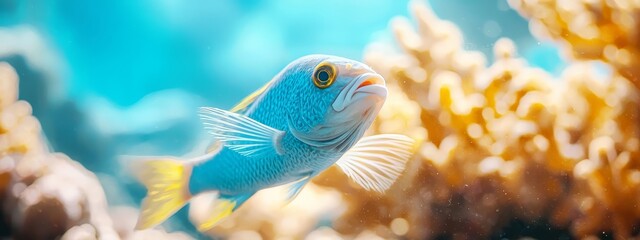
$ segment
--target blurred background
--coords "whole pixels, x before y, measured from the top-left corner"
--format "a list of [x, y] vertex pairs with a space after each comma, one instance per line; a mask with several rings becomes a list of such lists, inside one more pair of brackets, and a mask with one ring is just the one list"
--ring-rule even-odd
[[[366, 46], [372, 42], [394, 43], [389, 21], [396, 16], [408, 16], [408, 1], [390, 0], [363, 1], [319, 0], [304, 1], [220, 0], [216, 1], [194, 0], [91, 1], [77, 0], [43, 1], [0, 0], [0, 61], [7, 61], [16, 69], [20, 79], [19, 97], [32, 104], [34, 116], [39, 119], [52, 149], [66, 154], [97, 175], [105, 189], [109, 204], [137, 206], [145, 191], [126, 173], [126, 164], [119, 155], [189, 155], [202, 150], [206, 141], [196, 114], [198, 106], [231, 107], [245, 96], [266, 83], [289, 62], [304, 55], [317, 53], [330, 54], [361, 60]], [[554, 45], [534, 39], [529, 32], [528, 23], [503, 0], [432, 0], [427, 2], [439, 18], [454, 22], [462, 30], [465, 40], [464, 49], [482, 51], [491, 63], [494, 42], [504, 36], [516, 42], [520, 54], [533, 65], [557, 75], [565, 64]], [[168, 224], [172, 230], [182, 230], [197, 236], [183, 211]]]

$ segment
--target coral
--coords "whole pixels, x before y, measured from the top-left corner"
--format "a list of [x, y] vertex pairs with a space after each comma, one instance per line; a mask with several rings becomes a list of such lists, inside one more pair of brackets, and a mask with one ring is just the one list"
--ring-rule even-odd
[[49, 154], [40, 135], [40, 124], [31, 114], [31, 106], [26, 102], [17, 100], [18, 84], [17, 75], [9, 65], [2, 63], [0, 67], [0, 126], [0, 160], [2, 180], [0, 187], [3, 191], [0, 199], [3, 221], [10, 226], [9, 230], [12, 236], [23, 239], [49, 239], [62, 236], [66, 230], [73, 226], [88, 223], [82, 227], [91, 230], [94, 237], [98, 236], [107, 239], [116, 239], [117, 235], [110, 226], [112, 222], [106, 211], [106, 202], [98, 181], [93, 175], [65, 156], [60, 154]]
[[[427, 7], [418, 3], [412, 4], [417, 30], [404, 18], [393, 19], [392, 27], [401, 51], [385, 44], [375, 43], [366, 50], [365, 61], [385, 77], [389, 91], [388, 100], [368, 133], [402, 133], [423, 141], [419, 150], [395, 185], [384, 194], [368, 192], [354, 184], [338, 168], [331, 168], [313, 180], [303, 194], [321, 190], [317, 186], [332, 188], [341, 193], [347, 209], [333, 221], [333, 228], [320, 227], [312, 231], [311, 222], [320, 225], [322, 217], [313, 214], [297, 225], [290, 225], [297, 234], [287, 234], [285, 228], [274, 226], [279, 220], [294, 218], [299, 211], [286, 212], [264, 204], [246, 204], [234, 218], [253, 219], [250, 225], [235, 220], [214, 230], [214, 235], [230, 236], [231, 232], [240, 230], [243, 237], [300, 237], [303, 232], [310, 238], [320, 237], [433, 239], [441, 237], [459, 239], [527, 237], [526, 233], [509, 231], [514, 225], [522, 224], [543, 230], [548, 235], [531, 235], [543, 238], [575, 237], [580, 238], [613, 236], [619, 240], [635, 236], [640, 228], [640, 211], [636, 203], [640, 194], [640, 118], [639, 76], [637, 1], [548, 1], [510, 1], [510, 4], [532, 19], [531, 28], [540, 37], [542, 32], [554, 39], [563, 39], [576, 59], [600, 61], [596, 62], [573, 61], [558, 78], [531, 66], [517, 55], [516, 46], [510, 39], [500, 39], [494, 46], [495, 61], [487, 67], [485, 56], [478, 52], [464, 50], [462, 35], [454, 24], [437, 18]], [[308, 211], [324, 208], [324, 203], [304, 207]], [[257, 202], [270, 196], [257, 196]], [[598, 69], [614, 69], [609, 73]]]
[[[579, 81], [575, 83], [584, 93], [593, 92], [589, 94], [567, 96], [572, 105], [582, 112], [568, 117], [575, 122], [567, 121], [570, 134], [574, 136], [580, 131], [585, 135], [591, 137], [581, 139], [586, 158], [574, 167], [574, 176], [588, 185], [590, 197], [583, 202], [588, 207], [586, 217], [579, 220], [574, 226], [574, 230], [579, 237], [602, 229], [614, 231], [618, 238], [624, 238], [637, 231], [639, 216], [636, 204], [639, 192], [640, 172], [638, 168], [638, 109], [637, 91], [620, 83], [618, 79], [623, 78], [632, 82], [636, 87], [640, 87], [640, 1], [633, 0], [629, 1], [522, 1], [510, 0], [509, 4], [529, 20], [532, 32], [541, 38], [562, 40], [571, 56], [577, 59], [597, 60], [608, 63], [617, 73], [609, 84]], [[577, 70], [573, 72], [575, 78], [585, 78], [590, 76]], [[601, 226], [602, 221], [609, 223]], [[587, 118], [592, 120], [579, 119]]]
[[634, 0], [589, 0], [567, 1], [544, 0], [540, 1], [522, 0], [509, 0], [509, 4], [524, 16], [530, 19], [529, 23], [533, 34], [541, 38], [547, 38], [563, 40], [564, 44], [569, 46], [570, 55], [578, 59], [593, 59], [605, 61], [615, 68], [618, 73], [634, 83], [636, 87], [640, 86], [640, 69], [636, 66], [640, 65], [640, 27], [640, 1]]
[[[96, 176], [63, 154], [50, 153], [42, 136], [39, 121], [31, 115], [31, 107], [27, 102], [18, 100], [18, 80], [15, 71], [7, 63], [0, 63], [0, 227], [0, 235], [20, 239], [118, 239], [122, 238], [135, 239], [158, 239], [164, 236], [168, 239], [185, 239], [189, 237], [181, 233], [169, 234], [159, 230], [131, 232], [135, 223], [115, 228], [107, 204], [103, 190]], [[123, 219], [136, 219], [136, 213], [116, 218], [118, 223]]]
[[[545, 26], [555, 36], [563, 36], [580, 58], [598, 59], [615, 70], [610, 74], [598, 72], [592, 62], [573, 62], [557, 80], [538, 68], [528, 67], [526, 61], [518, 57], [514, 43], [507, 39], [500, 39], [494, 46], [495, 62], [485, 68], [485, 59], [480, 53], [463, 50], [463, 40], [460, 32], [452, 23], [438, 19], [427, 7], [416, 3], [412, 6], [417, 22], [417, 32], [406, 19], [398, 18], [391, 23], [402, 52], [398, 53], [388, 46], [377, 44], [370, 46], [364, 60], [384, 76], [390, 88], [389, 100], [372, 129], [374, 133], [394, 131], [425, 138], [419, 152], [395, 186], [386, 195], [375, 195], [342, 183], [346, 179], [336, 171], [327, 172], [319, 184], [336, 188], [347, 193], [348, 211], [335, 222], [336, 231], [345, 234], [355, 234], [368, 228], [385, 237], [405, 236], [414, 239], [434, 238], [445, 236], [456, 238], [501, 237], [509, 223], [523, 221], [530, 225], [549, 223], [549, 228], [565, 229], [580, 238], [612, 234], [619, 239], [631, 237], [640, 228], [640, 214], [636, 204], [640, 191], [640, 167], [638, 163], [640, 128], [639, 91], [632, 84], [639, 86], [634, 71], [640, 68], [637, 58], [637, 4], [624, 5], [622, 1], [584, 1], [589, 6], [598, 3], [600, 8], [586, 8], [567, 15], [568, 7], [552, 8], [571, 1], [510, 1], [525, 12], [541, 19], [546, 25], [532, 24], [532, 28]], [[598, 15], [598, 23], [587, 29], [571, 25], [571, 32], [548, 15], [562, 18], [591, 19]], [[594, 49], [615, 47], [616, 59], [609, 53], [594, 53]]]

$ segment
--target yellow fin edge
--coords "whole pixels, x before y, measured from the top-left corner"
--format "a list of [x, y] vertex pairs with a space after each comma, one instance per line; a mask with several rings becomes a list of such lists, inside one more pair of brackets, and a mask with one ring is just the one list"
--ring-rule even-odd
[[271, 82], [269, 82], [259, 89], [255, 91], [243, 99], [243, 100], [230, 110], [232, 112], [240, 113], [242, 111], [246, 110], [246, 108], [258, 98], [261, 94], [265, 92], [268, 87], [270, 86]]
[[187, 187], [188, 176], [187, 167], [179, 161], [170, 159], [162, 159], [158, 160], [147, 160], [137, 166], [135, 170], [139, 179], [147, 188], [147, 196], [143, 201], [141, 208], [141, 212], [137, 223], [135, 229], [140, 230], [153, 227], [163, 222], [185, 205], [190, 198]]

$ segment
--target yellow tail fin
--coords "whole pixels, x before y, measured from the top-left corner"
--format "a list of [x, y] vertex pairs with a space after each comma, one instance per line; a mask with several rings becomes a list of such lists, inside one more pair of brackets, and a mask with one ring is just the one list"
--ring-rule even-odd
[[143, 201], [141, 208], [141, 212], [135, 229], [138, 230], [150, 228], [161, 223], [185, 205], [191, 197], [188, 191], [187, 185], [189, 176], [188, 167], [178, 161], [169, 159], [164, 159], [160, 160], [147, 160], [135, 167], [136, 172], [140, 181], [147, 187], [147, 196]]

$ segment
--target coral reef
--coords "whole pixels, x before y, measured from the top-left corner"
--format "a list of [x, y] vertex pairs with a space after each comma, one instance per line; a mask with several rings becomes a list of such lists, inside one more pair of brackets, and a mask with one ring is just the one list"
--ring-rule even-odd
[[[313, 185], [303, 191], [319, 191], [318, 186], [332, 188], [341, 193], [347, 209], [333, 223], [333, 229], [323, 227], [313, 230], [309, 222], [322, 226], [319, 215], [305, 219], [303, 227], [291, 227], [311, 238], [319, 237], [432, 239], [437, 238], [467, 239], [536, 237], [541, 238], [607, 238], [626, 239], [637, 235], [640, 230], [640, 211], [636, 203], [640, 194], [640, 102], [638, 72], [638, 1], [510, 1], [523, 15], [533, 18], [531, 28], [539, 37], [542, 32], [554, 39], [563, 39], [576, 59], [600, 61], [572, 61], [558, 78], [539, 69], [528, 66], [526, 61], [518, 56], [514, 42], [503, 38], [494, 45], [495, 62], [486, 67], [485, 57], [478, 52], [464, 50], [462, 34], [452, 23], [438, 19], [426, 6], [416, 3], [411, 6], [418, 26], [416, 31], [407, 19], [399, 18], [392, 21], [392, 27], [401, 51], [384, 44], [373, 44], [366, 50], [365, 61], [386, 78], [389, 90], [388, 99], [370, 133], [402, 133], [423, 140], [420, 149], [396, 184], [383, 195], [369, 192], [353, 184], [336, 168], [330, 169], [313, 180]], [[251, 226], [240, 223], [222, 227], [214, 232], [227, 236], [232, 229], [268, 238], [288, 236], [283, 229], [268, 224], [297, 215], [260, 204], [247, 204], [238, 216], [257, 220]], [[248, 212], [272, 212], [279, 214], [249, 217]], [[538, 231], [517, 230], [517, 225], [525, 225]], [[318, 205], [309, 205], [308, 210], [322, 208]]]
[[632, 82], [636, 87], [640, 87], [640, 69], [636, 66], [640, 65], [640, 21], [640, 1], [634, 0], [589, 0], [567, 1], [544, 0], [540, 1], [518, 0], [509, 0], [509, 4], [524, 16], [529, 18], [530, 28], [533, 34], [540, 38], [549, 38], [562, 41], [564, 45], [568, 46], [567, 50], [570, 55], [578, 59], [588, 59], [601, 60], [610, 64], [619, 74]]
[[[340, 185], [341, 174], [329, 172], [323, 184], [353, 193], [346, 199], [350, 210], [334, 224], [339, 233], [354, 233], [367, 229], [375, 229], [385, 237], [394, 237], [393, 222], [400, 220], [408, 225], [407, 237], [420, 239], [446, 236], [455, 238], [500, 237], [504, 227], [517, 220], [531, 225], [547, 222], [550, 228], [567, 229], [576, 238], [614, 234], [617, 239], [625, 239], [637, 233], [640, 226], [640, 215], [636, 204], [640, 191], [640, 169], [638, 165], [640, 126], [640, 113], [636, 74], [628, 69], [640, 69], [637, 60], [613, 59], [606, 54], [587, 55], [584, 51], [616, 44], [617, 54], [636, 56], [636, 25], [633, 18], [623, 17], [626, 24], [614, 23], [593, 25], [590, 31], [620, 37], [611, 39], [600, 35], [576, 37], [586, 29], [573, 27], [567, 36], [567, 25], [545, 22], [552, 32], [566, 39], [581, 58], [600, 59], [616, 70], [611, 73], [598, 72], [594, 62], [574, 62], [565, 70], [559, 80], [540, 70], [530, 67], [517, 55], [514, 44], [508, 39], [500, 39], [494, 46], [495, 62], [486, 68], [482, 54], [463, 50], [461, 34], [453, 24], [439, 19], [425, 6], [416, 3], [412, 8], [417, 19], [417, 32], [406, 19], [394, 19], [392, 26], [402, 52], [398, 53], [386, 46], [374, 45], [369, 48], [364, 60], [386, 77], [391, 90], [389, 102], [373, 128], [374, 133], [392, 131], [417, 134], [424, 128], [428, 134], [415, 160], [396, 186], [382, 197]], [[510, 1], [512, 5], [523, 8], [525, 12], [549, 21], [547, 15], [567, 17], [566, 8], [544, 8], [555, 5], [555, 1]], [[598, 11], [616, 12], [614, 19], [624, 11], [638, 12], [632, 4], [622, 7], [622, 1], [605, 1], [610, 5], [600, 4], [601, 8], [586, 8], [572, 14], [583, 16], [600, 16]]]
[[123, 238], [132, 239], [188, 239], [188, 236], [180, 233], [168, 234], [161, 230], [131, 232], [135, 223], [123, 224], [123, 219], [136, 219], [137, 212], [133, 210], [125, 214], [120, 213], [116, 215], [118, 221], [114, 224], [101, 186], [96, 176], [65, 155], [57, 153], [50, 153], [41, 134], [40, 123], [31, 114], [31, 107], [27, 102], [18, 100], [18, 80], [15, 71], [7, 63], [0, 63], [0, 227], [0, 234], [4, 237], [10, 237], [18, 239], [119, 239]]

